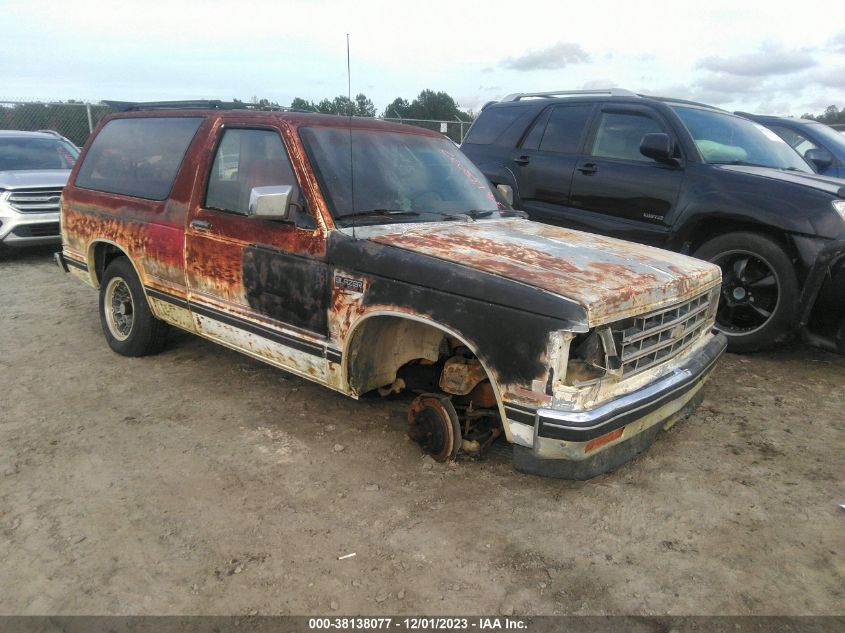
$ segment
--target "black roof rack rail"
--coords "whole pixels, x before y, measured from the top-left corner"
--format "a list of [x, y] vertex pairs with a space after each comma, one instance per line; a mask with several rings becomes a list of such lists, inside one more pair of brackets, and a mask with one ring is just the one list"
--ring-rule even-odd
[[274, 111], [292, 111], [290, 107], [278, 106], [261, 107], [251, 103], [237, 102], [226, 102], [219, 100], [194, 100], [172, 101], [142, 102], [133, 102], [104, 100], [103, 103], [115, 110], [122, 112], [158, 110], [197, 109], [228, 110], [251, 110]]

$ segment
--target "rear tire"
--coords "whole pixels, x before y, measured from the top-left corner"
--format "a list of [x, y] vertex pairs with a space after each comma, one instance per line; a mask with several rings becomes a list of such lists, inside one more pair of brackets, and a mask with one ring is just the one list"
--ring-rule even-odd
[[150, 309], [140, 282], [128, 258], [120, 256], [107, 266], [100, 284], [99, 307], [101, 323], [106, 340], [112, 350], [124, 356], [135, 357], [158, 353], [164, 346], [168, 328], [167, 324], [154, 317]]
[[750, 232], [737, 232], [718, 236], [705, 243], [693, 255], [719, 265], [722, 270], [722, 284], [720, 302], [716, 320], [716, 328], [727, 336], [729, 352], [747, 353], [771, 346], [785, 337], [793, 323], [799, 292], [799, 288], [794, 265], [782, 247], [768, 236]]

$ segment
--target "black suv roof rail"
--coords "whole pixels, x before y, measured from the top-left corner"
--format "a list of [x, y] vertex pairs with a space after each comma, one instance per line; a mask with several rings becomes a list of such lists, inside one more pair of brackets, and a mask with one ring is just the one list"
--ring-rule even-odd
[[[252, 110], [259, 109], [254, 104], [238, 102], [226, 102], [219, 100], [194, 100], [172, 101], [142, 102], [108, 101], [104, 99], [103, 103], [116, 110], [122, 112], [176, 109], [203, 109], [224, 110], [243, 109]], [[292, 109], [282, 106], [271, 106], [270, 110], [283, 111], [289, 111]]]
[[638, 97], [640, 96], [630, 90], [619, 88], [609, 88], [607, 89], [590, 89], [540, 92], [524, 93], [514, 93], [506, 96], [500, 101], [507, 102], [518, 101], [525, 98], [548, 98], [562, 96], [594, 95], [601, 94], [616, 96]]

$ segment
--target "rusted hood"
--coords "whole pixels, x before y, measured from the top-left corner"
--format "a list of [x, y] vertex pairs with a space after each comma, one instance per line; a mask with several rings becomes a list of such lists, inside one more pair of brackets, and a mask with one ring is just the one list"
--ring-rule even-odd
[[518, 219], [467, 223], [446, 222], [413, 226], [392, 225], [387, 232], [369, 237], [373, 241], [434, 257], [533, 286], [579, 303], [587, 311], [590, 327], [666, 305], [694, 296], [719, 282], [720, 272], [717, 267], [706, 262], [664, 250], [615, 239]]

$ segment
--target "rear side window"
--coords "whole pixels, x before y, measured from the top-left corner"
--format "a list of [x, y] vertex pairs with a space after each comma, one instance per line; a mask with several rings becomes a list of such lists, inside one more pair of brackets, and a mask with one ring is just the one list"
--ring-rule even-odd
[[491, 144], [514, 123], [521, 114], [519, 107], [492, 107], [481, 113], [479, 117], [473, 125], [464, 141], [469, 144]]
[[188, 146], [202, 121], [202, 118], [146, 118], [116, 119], [107, 123], [94, 140], [81, 166], [76, 179], [76, 187], [154, 200], [164, 200], [168, 196]]
[[592, 106], [588, 105], [557, 107], [553, 109], [541, 141], [539, 149], [543, 151], [562, 153], [576, 153], [580, 146], [584, 130], [590, 117]]

